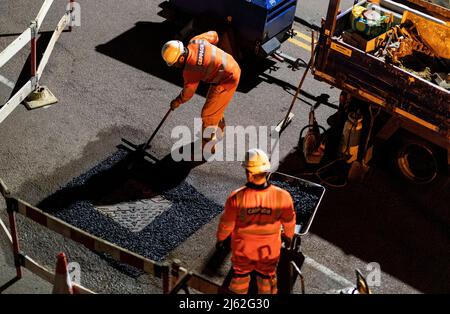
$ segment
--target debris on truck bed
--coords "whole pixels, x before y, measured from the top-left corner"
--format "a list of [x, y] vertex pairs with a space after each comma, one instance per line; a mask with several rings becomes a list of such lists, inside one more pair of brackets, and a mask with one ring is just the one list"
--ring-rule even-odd
[[394, 65], [410, 73], [426, 80], [442, 88], [450, 90], [450, 27], [448, 23], [442, 24], [406, 10], [402, 15], [372, 4], [355, 5], [350, 14], [349, 22], [350, 26], [341, 33], [341, 40], [386, 62]]

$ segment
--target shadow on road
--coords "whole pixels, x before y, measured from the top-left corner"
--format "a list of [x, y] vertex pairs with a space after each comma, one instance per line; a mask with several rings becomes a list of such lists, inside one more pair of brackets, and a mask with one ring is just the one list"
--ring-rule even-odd
[[[123, 202], [130, 202], [153, 197], [167, 191], [179, 186], [187, 177], [192, 169], [202, 164], [205, 161], [185, 161], [175, 162], [170, 153], [160, 160], [156, 162], [149, 162], [144, 159], [136, 160], [135, 153], [129, 153], [122, 159], [117, 162], [111, 160], [112, 165], [109, 167], [107, 163], [102, 165], [102, 169], [93, 169], [84, 175], [89, 178], [81, 185], [76, 185], [63, 188], [39, 203], [38, 207], [49, 210], [65, 208], [77, 201], [82, 200], [87, 200], [92, 202], [95, 206], [116, 204]], [[130, 163], [133, 163], [133, 167], [129, 169]], [[79, 182], [84, 179], [77, 178]], [[190, 143], [189, 147], [196, 144]]]
[[[182, 74], [180, 69], [169, 68], [161, 58], [161, 49], [166, 41], [176, 38], [181, 29], [173, 23], [166, 21], [160, 23], [140, 21], [136, 23], [134, 27], [113, 39], [107, 43], [97, 46], [96, 51], [159, 78], [181, 87], [183, 86]], [[274, 61], [266, 59], [255, 62], [241, 62], [242, 74], [238, 90], [238, 92], [247, 93], [264, 81], [259, 75], [271, 68], [276, 70]], [[205, 97], [207, 92], [207, 88], [206, 84], [201, 84], [197, 92], [201, 96]]]
[[[382, 270], [424, 293], [450, 293], [450, 214], [447, 207], [450, 202], [448, 178], [429, 186], [413, 185], [393, 174], [385, 164], [376, 163], [363, 183], [354, 183], [340, 189], [328, 189], [311, 229], [312, 232], [340, 248], [347, 254], [353, 255], [367, 262], [378, 262]], [[304, 164], [301, 150], [297, 147], [281, 163], [278, 171], [302, 177], [301, 173], [315, 171]]]
[[[165, 42], [178, 37], [180, 32], [180, 27], [167, 20], [160, 23], [140, 21], [136, 23], [134, 27], [123, 33], [106, 43], [97, 46], [96, 51], [130, 66], [178, 86], [181, 88], [183, 85], [182, 73], [180, 69], [169, 68], [161, 58], [161, 49]], [[270, 84], [276, 84], [293, 95], [297, 87], [289, 83], [274, 77], [271, 74], [279, 69], [276, 62], [270, 59], [253, 58], [247, 59], [239, 61], [242, 72], [240, 82], [237, 91], [241, 93], [248, 93], [263, 82]], [[302, 96], [312, 101], [312, 105], [324, 104], [336, 110], [337, 106], [328, 102], [328, 95], [324, 94], [317, 96], [301, 91]], [[201, 83], [197, 91], [200, 96], [206, 97], [208, 86], [207, 84]]]

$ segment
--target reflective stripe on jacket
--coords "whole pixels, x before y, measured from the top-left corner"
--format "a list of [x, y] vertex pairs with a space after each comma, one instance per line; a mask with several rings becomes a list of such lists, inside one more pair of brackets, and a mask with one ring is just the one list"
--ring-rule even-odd
[[187, 102], [194, 95], [200, 81], [208, 83], [222, 85], [226, 90], [228, 85], [232, 86], [235, 81], [239, 79], [240, 73], [240, 67], [232, 56], [215, 46], [219, 42], [218, 34], [214, 31], [210, 31], [203, 34], [196, 36], [190, 40], [188, 46], [189, 54], [186, 60], [185, 67], [183, 71], [184, 87], [177, 100], [181, 103]]

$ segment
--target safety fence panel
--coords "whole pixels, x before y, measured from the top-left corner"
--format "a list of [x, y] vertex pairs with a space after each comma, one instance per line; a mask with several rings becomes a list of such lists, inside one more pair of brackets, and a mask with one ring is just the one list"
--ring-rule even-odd
[[[0, 123], [4, 121], [25, 98], [38, 88], [40, 78], [42, 74], [56, 43], [62, 32], [71, 21], [72, 19], [73, 8], [71, 5], [69, 8], [60, 20], [46, 49], [37, 70], [37, 58], [36, 54], [37, 46], [37, 38], [41, 25], [54, 1], [55, 0], [45, 0], [35, 20], [31, 21], [30, 26], [6, 48], [0, 53], [0, 68], [4, 66], [7, 62], [29, 43], [31, 42], [30, 60], [31, 64], [31, 78], [24, 86], [3, 105], [0, 104]], [[73, 3], [73, 0], [70, 0], [69, 3]], [[68, 29], [71, 30], [71, 25]]]
[[6, 48], [1, 52], [0, 53], [0, 68], [2, 67], [15, 55], [31, 41], [32, 34], [31, 33], [31, 28], [28, 28], [16, 39]]
[[[0, 192], [6, 201], [11, 233], [10, 233], [0, 218], [0, 227], [6, 235], [12, 245], [17, 275], [18, 279], [22, 278], [21, 267], [24, 267], [48, 282], [54, 283], [54, 273], [48, 270], [21, 252], [20, 248], [15, 214], [18, 213], [31, 220], [63, 236], [83, 245], [92, 251], [107, 254], [116, 260], [134, 267], [158, 278], [162, 279], [162, 287], [163, 293], [176, 293], [181, 289], [191, 288], [199, 292], [207, 294], [231, 293], [220, 285], [200, 275], [180, 267], [180, 262], [172, 262], [172, 270], [168, 263], [158, 263], [99, 238], [50, 215], [20, 199], [13, 197], [4, 182], [0, 178]], [[74, 289], [76, 293], [93, 293], [93, 292], [79, 285], [74, 285]]]
[[[51, 271], [44, 267], [40, 265], [28, 256], [20, 254], [17, 262], [23, 267], [27, 269], [49, 283], [54, 284], [55, 274]], [[74, 294], [94, 294], [94, 292], [76, 283], [72, 283], [74, 292]], [[0, 231], [4, 231], [3, 232], [9, 241], [10, 244], [13, 245], [13, 239], [6, 226], [0, 218]]]

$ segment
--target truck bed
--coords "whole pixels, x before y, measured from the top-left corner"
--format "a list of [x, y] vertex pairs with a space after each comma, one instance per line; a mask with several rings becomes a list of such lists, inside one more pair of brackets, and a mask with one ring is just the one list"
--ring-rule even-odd
[[373, 55], [344, 42], [341, 37], [342, 33], [349, 25], [349, 10], [337, 16], [335, 30], [330, 42], [326, 43], [327, 38], [321, 38], [322, 46], [319, 46], [316, 56], [315, 67], [313, 71], [315, 77], [372, 103], [379, 105], [385, 110], [420, 124], [424, 127], [442, 135], [448, 140], [449, 132], [450, 91], [445, 89], [414, 74]]

